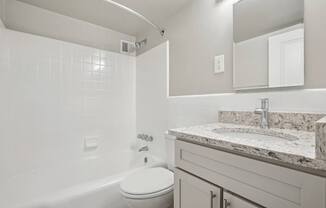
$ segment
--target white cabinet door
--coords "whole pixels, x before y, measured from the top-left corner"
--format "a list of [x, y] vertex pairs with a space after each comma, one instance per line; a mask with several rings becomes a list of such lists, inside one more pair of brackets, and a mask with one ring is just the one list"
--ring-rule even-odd
[[220, 208], [221, 204], [221, 189], [207, 182], [178, 169], [175, 169], [175, 180], [174, 203], [174, 208]]
[[279, 87], [296, 86], [300, 86], [304, 85], [304, 29], [298, 29], [296, 30], [273, 36], [269, 38], [269, 87]]
[[257, 206], [245, 200], [235, 196], [227, 192], [224, 192], [223, 195], [223, 208], [260, 208], [260, 206]]

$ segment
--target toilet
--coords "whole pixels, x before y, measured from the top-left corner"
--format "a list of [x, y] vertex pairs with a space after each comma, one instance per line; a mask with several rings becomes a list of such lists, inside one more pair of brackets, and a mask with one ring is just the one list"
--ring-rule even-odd
[[[173, 208], [174, 173], [170, 170], [166, 168], [162, 167], [155, 167], [153, 168], [149, 168], [138, 171], [125, 178], [120, 185], [120, 191], [125, 200], [130, 208]], [[174, 143], [175, 139], [168, 135], [166, 137], [167, 162], [170, 169], [174, 168]]]

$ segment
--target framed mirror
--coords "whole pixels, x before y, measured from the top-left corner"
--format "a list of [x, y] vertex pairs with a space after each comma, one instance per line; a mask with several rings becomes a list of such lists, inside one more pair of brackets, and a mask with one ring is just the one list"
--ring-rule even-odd
[[304, 86], [304, 0], [241, 0], [233, 6], [234, 25], [234, 29], [233, 84], [235, 90], [249, 89], [287, 87]]

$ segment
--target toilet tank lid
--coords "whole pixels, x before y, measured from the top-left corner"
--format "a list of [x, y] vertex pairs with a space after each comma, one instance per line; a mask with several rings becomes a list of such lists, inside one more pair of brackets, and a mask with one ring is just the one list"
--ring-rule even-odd
[[126, 193], [136, 195], [143, 195], [152, 194], [158, 192], [160, 192], [173, 186], [174, 182], [174, 174], [170, 170], [163, 168], [160, 167], [156, 168], [150, 168], [138, 171], [125, 178], [121, 183], [120, 186], [121, 190]]

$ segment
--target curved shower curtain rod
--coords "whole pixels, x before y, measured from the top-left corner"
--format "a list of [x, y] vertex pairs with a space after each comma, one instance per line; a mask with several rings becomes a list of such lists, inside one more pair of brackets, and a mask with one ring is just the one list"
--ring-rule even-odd
[[129, 13], [130, 13], [140, 18], [149, 24], [157, 30], [158, 30], [161, 36], [164, 37], [165, 33], [165, 30], [163, 29], [159, 26], [155, 24], [144, 16], [136, 11], [127, 7], [128, 6], [125, 6], [112, 0], [103, 0], [115, 6], [125, 10]]

